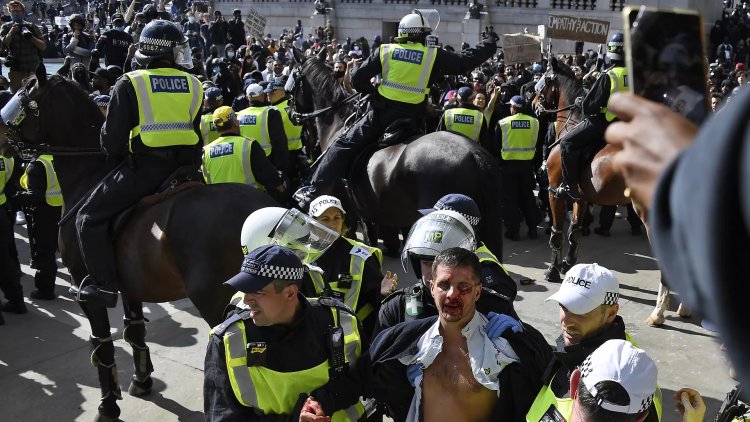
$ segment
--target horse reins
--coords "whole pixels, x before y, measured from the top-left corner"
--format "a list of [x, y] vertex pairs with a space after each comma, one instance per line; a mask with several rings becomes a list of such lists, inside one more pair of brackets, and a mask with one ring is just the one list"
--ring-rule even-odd
[[334, 111], [348, 104], [361, 95], [360, 93], [356, 93], [349, 96], [342, 101], [332, 105], [309, 113], [299, 113], [296, 115], [299, 122], [302, 122], [309, 119], [314, 118], [322, 114], [326, 113], [330, 111]]

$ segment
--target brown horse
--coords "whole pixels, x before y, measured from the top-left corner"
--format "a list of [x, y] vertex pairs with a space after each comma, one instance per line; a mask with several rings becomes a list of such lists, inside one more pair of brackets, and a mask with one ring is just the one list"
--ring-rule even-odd
[[[153, 369], [145, 337], [146, 333], [142, 302], [165, 302], [189, 297], [205, 321], [212, 326], [221, 322], [223, 311], [233, 291], [221, 283], [238, 272], [242, 259], [239, 236], [243, 222], [250, 213], [262, 207], [276, 205], [274, 201], [264, 193], [245, 185], [237, 184], [202, 185], [196, 183], [196, 187], [172, 191], [161, 199], [139, 204], [130, 216], [115, 240], [116, 258], [125, 313], [123, 337], [133, 348], [135, 371], [129, 390], [131, 395], [149, 394], [153, 382], [150, 375]], [[48, 79], [41, 65], [35, 79], [16, 94], [26, 112], [26, 118], [6, 130], [10, 146], [19, 150], [52, 154], [64, 200], [64, 210], [69, 210], [82, 200], [107, 172], [109, 166], [99, 148], [99, 132], [104, 119], [98, 108], [75, 83], [56, 75]], [[114, 357], [114, 348], [106, 309], [80, 303], [91, 325], [92, 363], [97, 366], [102, 395], [97, 421], [117, 420], [120, 410], [116, 402], [121, 397]], [[62, 221], [60, 232], [60, 249], [64, 264], [69, 268], [73, 284], [77, 286], [87, 273], [83, 263], [72, 218]]]
[[[573, 204], [572, 220], [567, 233], [569, 248], [567, 256], [562, 259], [563, 227], [568, 203], [564, 197], [556, 197], [553, 191], [562, 183], [562, 169], [560, 139], [583, 119], [578, 108], [573, 106], [576, 97], [585, 95], [582, 84], [568, 66], [552, 57], [549, 62], [549, 68], [543, 77], [544, 84], [533, 102], [547, 109], [556, 109], [555, 131], [556, 141], [546, 161], [549, 184], [549, 198], [552, 217], [552, 231], [549, 244], [552, 249], [551, 262], [545, 273], [545, 280], [559, 283], [563, 274], [577, 262], [581, 225], [588, 203], [603, 205], [624, 205], [632, 202], [625, 195], [625, 182], [621, 175], [614, 170], [612, 163], [613, 156], [619, 149], [607, 143], [595, 154], [591, 163], [581, 169], [581, 185], [579, 190], [580, 200]], [[647, 320], [648, 325], [657, 326], [664, 324], [664, 311], [668, 308], [669, 290], [662, 282], [658, 293], [656, 307]], [[644, 214], [637, 204], [633, 204], [636, 211], [644, 222], [648, 234], [649, 229]], [[683, 317], [690, 317], [690, 312], [681, 304], [677, 313]]]

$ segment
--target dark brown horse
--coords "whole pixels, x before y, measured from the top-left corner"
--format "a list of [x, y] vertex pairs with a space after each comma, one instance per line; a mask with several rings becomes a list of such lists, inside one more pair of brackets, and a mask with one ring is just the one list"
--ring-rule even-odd
[[[496, 161], [484, 148], [462, 136], [447, 132], [436, 132], [422, 136], [407, 144], [400, 143], [375, 151], [365, 164], [353, 171], [348, 179], [349, 191], [355, 199], [353, 203], [355, 213], [365, 220], [381, 226], [393, 228], [410, 227], [420, 216], [418, 209], [431, 208], [438, 199], [448, 193], [461, 193], [471, 197], [478, 203], [482, 216], [479, 230], [480, 238], [498, 257], [502, 256], [501, 180], [500, 171]], [[354, 102], [343, 104], [344, 100], [350, 97], [332, 76], [332, 69], [316, 56], [305, 58], [298, 51], [295, 56], [299, 64], [299, 73], [295, 77], [293, 100], [296, 112], [309, 113], [326, 109], [331, 111], [317, 114], [316, 121], [321, 150], [325, 151], [328, 145], [344, 130], [347, 119], [353, 120]], [[337, 193], [345, 200], [347, 195], [342, 191]]]
[[[165, 302], [189, 297], [206, 322], [212, 326], [221, 322], [223, 308], [228, 303], [232, 290], [221, 284], [239, 270], [242, 258], [239, 236], [244, 219], [256, 209], [276, 204], [267, 194], [241, 184], [199, 185], [170, 194], [158, 203], [137, 206], [115, 240], [116, 257], [125, 314], [124, 338], [133, 348], [135, 371], [129, 391], [133, 396], [149, 393], [153, 382], [150, 376], [153, 369], [145, 339], [145, 329], [142, 302]], [[36, 78], [18, 93], [27, 114], [18, 125], [6, 129], [10, 144], [18, 149], [52, 153], [64, 201], [64, 209], [71, 209], [99, 182], [111, 166], [99, 150], [99, 132], [104, 119], [98, 108], [76, 84], [59, 76], [47, 78], [41, 65]], [[106, 309], [80, 304], [91, 325], [92, 362], [97, 366], [102, 393], [102, 399], [97, 420], [116, 420], [121, 412], [115, 401], [121, 398], [114, 358], [114, 348]], [[73, 284], [77, 286], [87, 273], [82, 260], [72, 217], [63, 222], [60, 231], [60, 249], [64, 264], [69, 268]]]
[[[545, 273], [546, 281], [559, 282], [563, 274], [576, 263], [581, 233], [581, 223], [588, 203], [603, 205], [624, 205], [632, 202], [625, 195], [625, 182], [619, 173], [615, 172], [612, 163], [613, 155], [619, 151], [617, 147], [601, 142], [605, 146], [595, 154], [591, 163], [580, 170], [581, 185], [579, 192], [581, 200], [573, 204], [572, 220], [567, 233], [569, 248], [567, 256], [562, 259], [563, 227], [567, 205], [566, 198], [558, 198], [551, 192], [562, 183], [562, 167], [559, 140], [582, 120], [580, 110], [572, 106], [576, 98], [584, 95], [582, 84], [568, 66], [553, 57], [549, 63], [549, 68], [544, 76], [544, 86], [534, 101], [547, 109], [557, 109], [555, 124], [556, 141], [547, 159], [547, 168], [550, 191], [549, 196], [553, 224], [550, 245], [552, 251], [551, 262]], [[668, 307], [669, 289], [661, 282], [657, 298], [656, 306], [647, 320], [648, 325], [658, 326], [664, 323], [664, 312]], [[677, 313], [683, 317], [690, 317], [690, 311], [681, 304]], [[648, 235], [648, 223], [638, 205], [632, 204], [644, 222]]]

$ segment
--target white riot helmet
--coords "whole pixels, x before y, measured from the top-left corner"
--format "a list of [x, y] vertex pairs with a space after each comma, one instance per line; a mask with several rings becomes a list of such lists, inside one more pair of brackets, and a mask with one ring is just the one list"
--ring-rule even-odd
[[339, 236], [339, 234], [296, 209], [289, 209], [274, 207], [268, 207], [253, 212], [244, 222], [241, 234], [241, 242], [243, 255], [263, 245], [274, 244], [292, 249], [306, 265], [318, 259]]
[[413, 226], [405, 243], [401, 258], [403, 269], [408, 272], [407, 264], [410, 260], [417, 276], [421, 279], [421, 271], [420, 260], [433, 260], [441, 252], [449, 248], [458, 247], [474, 252], [476, 248], [476, 239], [471, 225], [460, 213], [449, 210], [439, 210], [431, 213], [419, 219]]
[[439, 21], [439, 15], [435, 9], [425, 10], [415, 9], [409, 14], [403, 17], [399, 23], [396, 42], [417, 41], [424, 42], [424, 37], [430, 34], [436, 28]]

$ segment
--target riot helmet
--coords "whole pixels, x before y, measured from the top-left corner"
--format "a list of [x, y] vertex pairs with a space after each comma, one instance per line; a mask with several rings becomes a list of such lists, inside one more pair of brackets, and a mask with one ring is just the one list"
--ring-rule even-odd
[[606, 54], [610, 61], [623, 62], [624, 60], [624, 37], [622, 32], [616, 32], [609, 41], [607, 45], [607, 52]]
[[188, 69], [192, 68], [193, 64], [190, 49], [187, 38], [177, 26], [177, 25], [170, 21], [157, 19], [150, 22], [145, 26], [140, 35], [139, 42], [139, 48], [135, 54], [135, 58], [138, 65], [145, 68], [155, 59], [161, 58], [166, 59], [170, 62]]

